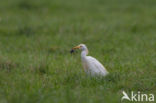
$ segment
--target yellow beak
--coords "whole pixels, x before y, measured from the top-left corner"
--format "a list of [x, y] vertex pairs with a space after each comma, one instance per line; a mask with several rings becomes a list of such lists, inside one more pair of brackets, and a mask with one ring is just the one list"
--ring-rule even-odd
[[77, 46], [72, 48], [73, 50], [81, 48], [79, 47], [81, 46]]
[[69, 52], [71, 53], [75, 52], [73, 51], [80, 48], [79, 44], [78, 46], [71, 48], [73, 49]]

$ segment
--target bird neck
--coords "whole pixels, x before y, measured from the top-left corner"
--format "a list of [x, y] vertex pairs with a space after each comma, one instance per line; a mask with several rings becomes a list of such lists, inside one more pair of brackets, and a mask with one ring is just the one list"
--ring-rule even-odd
[[85, 51], [84, 49], [81, 53], [81, 58], [83, 58], [87, 56], [88, 52], [87, 48]]

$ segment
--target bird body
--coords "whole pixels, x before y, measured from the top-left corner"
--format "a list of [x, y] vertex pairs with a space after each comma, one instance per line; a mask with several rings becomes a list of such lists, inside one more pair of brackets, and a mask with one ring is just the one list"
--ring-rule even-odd
[[94, 58], [90, 56], [85, 56], [87, 57], [82, 58], [82, 64], [84, 69], [86, 73], [91, 75], [94, 76], [99, 75], [104, 76], [108, 74], [107, 70], [106, 70], [102, 64], [97, 60]]
[[87, 56], [88, 52], [88, 51], [87, 47], [83, 44], [80, 44], [80, 45], [73, 48], [73, 51], [75, 49], [79, 49], [77, 48], [81, 49], [82, 53], [81, 51], [81, 59], [84, 70], [86, 73], [92, 76], [105, 76], [109, 73], [108, 72], [105, 68], [98, 60], [91, 56]]

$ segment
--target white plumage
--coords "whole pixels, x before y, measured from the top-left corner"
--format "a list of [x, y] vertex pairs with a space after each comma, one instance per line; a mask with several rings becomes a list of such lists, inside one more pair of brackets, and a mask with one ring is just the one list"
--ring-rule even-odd
[[109, 73], [108, 72], [105, 68], [98, 60], [93, 57], [89, 56], [87, 56], [88, 52], [88, 50], [86, 46], [87, 45], [81, 44], [73, 48], [72, 49], [72, 50], [79, 49], [82, 51], [81, 54], [81, 59], [84, 70], [86, 73], [92, 76], [105, 76]]

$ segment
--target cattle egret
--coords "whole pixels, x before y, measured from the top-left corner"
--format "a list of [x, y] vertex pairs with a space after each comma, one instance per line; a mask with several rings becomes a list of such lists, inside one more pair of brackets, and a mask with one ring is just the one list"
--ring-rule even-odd
[[93, 57], [91, 56], [87, 56], [88, 52], [88, 50], [85, 44], [81, 44], [77, 46], [72, 48], [71, 53], [75, 52], [74, 51], [74, 50], [79, 49], [81, 50], [81, 59], [84, 70], [86, 73], [92, 76], [105, 76], [109, 73], [108, 72], [102, 64], [97, 60]]

